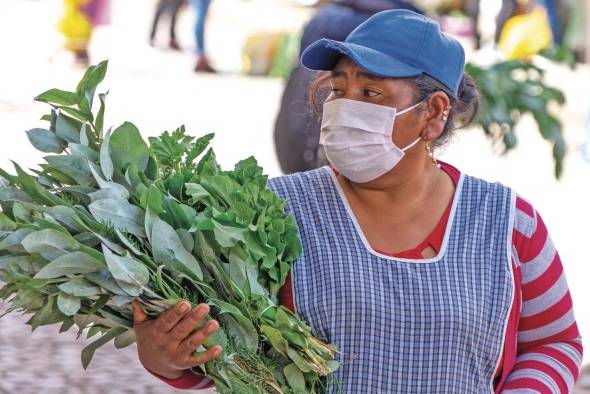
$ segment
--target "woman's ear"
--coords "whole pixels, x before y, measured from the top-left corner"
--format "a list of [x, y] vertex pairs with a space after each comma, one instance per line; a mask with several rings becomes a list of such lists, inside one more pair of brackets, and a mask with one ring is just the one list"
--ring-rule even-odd
[[430, 97], [427, 102], [427, 108], [423, 115], [426, 116], [425, 122], [425, 126], [421, 135], [424, 140], [428, 142], [435, 141], [442, 133], [448, 120], [449, 114], [451, 109], [449, 97], [441, 90], [430, 95]]

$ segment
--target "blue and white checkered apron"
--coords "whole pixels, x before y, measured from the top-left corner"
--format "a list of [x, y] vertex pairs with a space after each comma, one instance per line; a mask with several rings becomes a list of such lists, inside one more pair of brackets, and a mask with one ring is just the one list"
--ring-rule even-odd
[[326, 167], [317, 170], [272, 179], [268, 186], [288, 201], [286, 210], [295, 215], [303, 245], [303, 254], [293, 267], [294, 300], [297, 312], [312, 328], [316, 335], [337, 345], [342, 354], [339, 359], [344, 363], [336, 374], [343, 384], [345, 393], [445, 393], [452, 394], [493, 392], [493, 376], [502, 353], [503, 339], [514, 291], [512, 272], [510, 266], [511, 236], [515, 197], [511, 190], [499, 184], [493, 184], [468, 176], [462, 176], [456, 191], [446, 233], [440, 253], [435, 258], [424, 260], [401, 259], [382, 255], [371, 249], [359, 228], [332, 170]]

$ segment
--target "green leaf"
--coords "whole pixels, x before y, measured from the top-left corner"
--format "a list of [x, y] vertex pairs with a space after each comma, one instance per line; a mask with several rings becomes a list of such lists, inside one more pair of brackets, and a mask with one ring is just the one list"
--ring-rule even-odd
[[287, 356], [289, 347], [289, 344], [285, 338], [281, 334], [281, 332], [269, 326], [265, 325], [261, 325], [260, 328], [261, 332], [265, 335], [272, 345], [275, 350], [279, 351], [283, 355]]
[[79, 219], [74, 209], [69, 207], [63, 206], [55, 206], [53, 207], [49, 207], [45, 209], [45, 212], [59, 222], [71, 229], [80, 232], [85, 229], [79, 224]]
[[128, 253], [123, 256], [119, 256], [111, 252], [108, 248], [103, 245], [102, 247], [106, 262], [110, 272], [117, 283], [125, 292], [131, 296], [139, 296], [141, 293], [143, 288], [149, 281], [149, 272], [145, 265], [128, 254]]
[[[194, 219], [196, 215], [195, 209], [187, 205], [178, 203], [172, 198], [165, 198], [164, 202], [164, 206], [166, 218], [166, 221], [174, 223], [174, 227], [181, 228], [190, 228]], [[164, 215], [161, 216], [164, 218]]]
[[187, 230], [183, 229], [179, 229], [175, 230], [179, 237], [182, 243], [182, 244], [187, 251], [192, 251], [194, 247], [194, 239], [193, 237]]
[[11, 186], [0, 187], [0, 201], [4, 202], [9, 201], [32, 202], [32, 199], [25, 193], [21, 190], [15, 188]]
[[106, 134], [100, 148], [100, 165], [104, 176], [105, 176], [106, 180], [111, 181], [114, 173], [114, 169], [110, 154], [110, 147], [111, 129]]
[[48, 279], [59, 278], [67, 275], [84, 274], [95, 272], [98, 272], [105, 268], [105, 264], [83, 252], [72, 252], [57, 258], [46, 265], [35, 275], [34, 279]]
[[97, 349], [110, 341], [114, 338], [126, 332], [128, 328], [122, 327], [118, 327], [110, 330], [99, 339], [89, 345], [83, 349], [81, 357], [82, 361], [83, 368], [87, 369], [92, 359], [94, 354]]
[[116, 295], [126, 296], [127, 294], [116, 282], [108, 270], [102, 270], [98, 272], [89, 273], [84, 275], [86, 279], [96, 284], [105, 290]]
[[141, 206], [145, 209], [150, 209], [154, 214], [159, 215], [164, 211], [163, 204], [163, 198], [162, 193], [156, 186], [152, 184], [145, 190], [141, 197]]
[[127, 200], [129, 197], [129, 193], [127, 189], [122, 185], [115, 182], [111, 182], [107, 181], [100, 176], [99, 173], [101, 170], [93, 163], [89, 163], [90, 169], [93, 176], [96, 182], [101, 189], [112, 189], [119, 195], [121, 199]]
[[62, 232], [51, 229], [46, 229], [29, 234], [25, 237], [22, 242], [23, 247], [30, 253], [37, 253], [47, 260], [54, 260], [61, 256], [80, 249], [80, 244], [72, 237]]
[[71, 92], [65, 91], [58, 89], [51, 89], [35, 97], [35, 100], [38, 101], [55, 104], [62, 105], [73, 105], [78, 104], [81, 98], [78, 94]]
[[248, 231], [245, 229], [221, 224], [215, 220], [213, 220], [215, 239], [221, 247], [232, 247], [239, 242], [245, 242], [244, 234]]
[[289, 385], [294, 391], [302, 391], [307, 392], [306, 388], [305, 379], [304, 375], [295, 363], [291, 363], [283, 368], [283, 371]]
[[209, 206], [212, 205], [213, 199], [211, 195], [202, 185], [195, 183], [186, 183], [185, 186], [186, 190], [186, 194], [192, 198], [188, 201], [192, 205], [194, 205], [201, 202]]
[[220, 300], [210, 300], [209, 304], [219, 308], [219, 318], [230, 337], [234, 340], [235, 345], [239, 348], [243, 348], [256, 353], [259, 344], [257, 331], [250, 319], [246, 318], [238, 308], [231, 304]]
[[45, 129], [36, 128], [30, 130], [26, 132], [29, 140], [31, 143], [37, 150], [48, 153], [62, 153], [66, 146], [63, 140], [54, 133], [50, 131]]
[[40, 229], [52, 229], [63, 233], [67, 235], [70, 235], [67, 229], [59, 224], [57, 221], [49, 216], [46, 217], [48, 218], [36, 218], [34, 222]]
[[61, 291], [67, 294], [78, 297], [90, 297], [98, 295], [102, 293], [101, 289], [89, 281], [85, 279], [79, 278], [75, 278], [61, 284], [57, 286]]
[[250, 294], [251, 292], [247, 275], [246, 270], [246, 264], [245, 260], [236, 253], [236, 248], [234, 248], [230, 251], [229, 258], [229, 274], [232, 280], [238, 288], [243, 289], [246, 294]]
[[93, 248], [100, 244], [100, 239], [96, 237], [93, 233], [86, 231], [75, 235], [74, 238], [77, 241], [81, 244], [88, 247]]
[[4, 214], [0, 212], [0, 231], [14, 231], [17, 227], [16, 223], [9, 218]]
[[90, 113], [86, 113], [77, 109], [69, 107], [60, 107], [60, 110], [70, 115], [79, 121], [84, 122], [92, 122], [93, 120], [93, 115]]
[[56, 135], [69, 143], [80, 143], [80, 131], [82, 127], [82, 123], [74, 119], [59, 113], [56, 118], [55, 131]]
[[16, 222], [25, 223], [29, 223], [32, 221], [31, 212], [18, 202], [14, 202], [12, 211], [13, 215], [14, 218]]
[[104, 60], [98, 64], [88, 67], [83, 77], [78, 84], [76, 91], [81, 96], [86, 92], [93, 94], [96, 88], [103, 80], [106, 74], [108, 66], [108, 61]]
[[91, 133], [88, 129], [88, 127], [86, 123], [84, 123], [80, 131], [80, 144], [87, 147], [89, 146], [91, 138]]
[[124, 245], [126, 247], [134, 254], [139, 256], [143, 254], [142, 253], [138, 248], [136, 245], [134, 245], [127, 235], [123, 234], [120, 230], [116, 229], [115, 230], [116, 234], [119, 239]]
[[80, 298], [67, 294], [63, 292], [59, 292], [57, 300], [57, 304], [60, 311], [67, 316], [72, 316], [77, 313], [81, 306], [81, 302]]
[[283, 336], [290, 344], [298, 346], [302, 348], [305, 348], [307, 342], [306, 339], [305, 335], [296, 332], [288, 331], [280, 331]]
[[13, 162], [15, 168], [17, 173], [16, 183], [37, 203], [50, 206], [59, 205], [68, 205], [65, 201], [49, 192], [40, 185], [36, 179], [36, 178], [26, 173], [18, 164]]
[[97, 221], [107, 224], [107, 223], [116, 228], [136, 235], [142, 237], [146, 236], [144, 228], [144, 213], [142, 209], [134, 205], [130, 204], [125, 200], [109, 198], [94, 201], [87, 207]]
[[60, 328], [59, 333], [63, 333], [69, 331], [71, 327], [73, 327], [75, 323], [73, 318], [67, 318], [69, 319], [64, 320], [62, 325]]
[[137, 190], [138, 185], [142, 185], [145, 186], [143, 183], [138, 170], [137, 166], [133, 164], [130, 164], [127, 169], [125, 173], [125, 179], [132, 190]]
[[190, 150], [187, 154], [186, 161], [188, 165], [192, 164], [195, 159], [204, 152], [209, 145], [215, 134], [211, 133], [198, 138], [192, 146]]
[[136, 165], [140, 172], [146, 170], [149, 157], [149, 148], [141, 136], [136, 126], [128, 122], [126, 122], [114, 130], [110, 139], [111, 158], [115, 167], [124, 173], [127, 165], [132, 164]]
[[76, 181], [77, 184], [81, 186], [89, 186], [93, 185], [92, 173], [88, 164], [88, 160], [84, 157], [75, 155], [53, 155], [44, 157], [50, 167], [47, 168], [53, 168], [65, 174]]
[[198, 262], [192, 254], [186, 250], [179, 236], [174, 229], [167, 223], [162, 220], [148, 208], [145, 218], [145, 223], [147, 236], [152, 246], [153, 257], [156, 263], [165, 265], [171, 269], [185, 274], [194, 279], [199, 281], [203, 279], [203, 274]]
[[104, 123], [105, 103], [108, 92], [105, 93], [97, 95], [99, 96], [100, 104], [99, 110], [95, 120], [95, 127], [96, 131], [99, 136], [102, 136], [103, 127]]
[[288, 353], [288, 357], [293, 361], [302, 372], [311, 372], [313, 369], [309, 362], [297, 351], [289, 346]]
[[[99, 160], [99, 154], [94, 150], [83, 144], [69, 143], [68, 146], [71, 155], [78, 156], [88, 161], [95, 162]], [[85, 166], [88, 170], [90, 174], [89, 166]]]
[[31, 229], [24, 228], [15, 231], [10, 234], [4, 239], [0, 243], [0, 250], [5, 250], [12, 253], [22, 253], [26, 251], [22, 245], [22, 241], [29, 235], [35, 231]]
[[61, 313], [61, 312], [57, 306], [57, 297], [53, 295], [47, 297], [47, 301], [41, 309], [36, 312], [27, 323], [27, 324], [31, 325], [33, 330], [40, 326], [54, 324], [67, 319], [67, 316]]
[[135, 333], [134, 330], [128, 330], [128, 331], [120, 335], [115, 338], [114, 344], [117, 349], [121, 349], [129, 346], [134, 343], [135, 343], [136, 339]]
[[144, 172], [146, 178], [149, 180], [156, 181], [154, 180], [158, 179], [159, 174], [159, 170], [158, 165], [156, 160], [152, 154], [150, 154], [148, 160], [147, 165]]

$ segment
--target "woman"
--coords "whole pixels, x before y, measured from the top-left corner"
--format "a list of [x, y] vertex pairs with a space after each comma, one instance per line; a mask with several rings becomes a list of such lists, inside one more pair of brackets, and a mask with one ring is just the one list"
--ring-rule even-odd
[[194, 31], [196, 47], [195, 51], [196, 55], [196, 60], [194, 70], [196, 72], [200, 72], [215, 73], [215, 71], [210, 64], [205, 51], [205, 28], [206, 20], [209, 10], [211, 0], [191, 0], [191, 4], [193, 5], [195, 12], [195, 18]]
[[[469, 123], [476, 111], [479, 97], [471, 79], [464, 72], [464, 51], [457, 41], [442, 34], [434, 21], [409, 11], [397, 10], [375, 14], [341, 42], [320, 39], [302, 54], [302, 64], [310, 69], [330, 71], [331, 93], [323, 108], [321, 141], [332, 166], [273, 179], [269, 186], [288, 201], [287, 210], [296, 217], [304, 249], [283, 292], [282, 302], [294, 309], [319, 335], [336, 344], [346, 360], [337, 372], [346, 393], [567, 393], [573, 390], [582, 358], [582, 347], [561, 262], [540, 216], [529, 203], [507, 188], [466, 175], [450, 165], [435, 160], [433, 150], [448, 139], [458, 122]], [[135, 313], [139, 357], [146, 368], [177, 387], [201, 387], [208, 382], [186, 369], [216, 357], [222, 349], [214, 347], [195, 359], [190, 352], [219, 326], [215, 321], [190, 335], [209, 307], [201, 305], [192, 310], [182, 302], [157, 319], [149, 320], [136, 306]]]
[[[308, 88], [315, 77], [315, 73], [297, 64], [293, 69], [284, 89], [274, 131], [275, 146], [281, 169], [286, 174], [314, 169], [319, 167], [322, 160], [318, 160], [318, 149], [320, 129], [320, 123], [318, 117], [311, 111], [307, 95]], [[300, 43], [301, 52], [316, 41], [322, 38], [327, 38], [338, 41], [342, 41], [358, 26], [375, 13], [393, 9], [410, 9], [416, 12], [420, 11], [407, 0], [332, 0], [318, 10], [304, 27]]]
[[64, 14], [60, 20], [58, 26], [65, 39], [65, 48], [74, 54], [76, 62], [85, 67], [88, 65], [89, 61], [88, 47], [91, 39], [94, 27], [108, 24], [110, 20], [108, 0], [64, 0]]
[[150, 34], [149, 42], [151, 46], [154, 46], [154, 42], [157, 32], [159, 23], [163, 14], [168, 14], [170, 18], [169, 33], [169, 48], [175, 50], [181, 50], [180, 46], [176, 38], [176, 23], [178, 14], [180, 10], [185, 3], [185, 0], [159, 0], [157, 4]]

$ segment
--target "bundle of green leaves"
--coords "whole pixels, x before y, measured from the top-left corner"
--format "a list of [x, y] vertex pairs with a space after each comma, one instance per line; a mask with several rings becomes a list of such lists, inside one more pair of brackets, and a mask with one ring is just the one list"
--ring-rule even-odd
[[96, 88], [106, 75], [107, 61], [89, 68], [73, 93], [52, 88], [35, 99], [50, 104], [52, 112], [41, 119], [50, 122], [47, 129], [36, 128], [26, 132], [34, 148], [49, 154], [40, 168], [28, 173], [15, 163], [15, 176], [0, 168], [0, 279], [3, 283], [0, 298], [7, 300], [8, 312], [17, 311], [32, 315], [28, 323], [33, 327], [61, 323], [60, 333], [75, 325], [89, 337], [101, 335], [82, 352], [82, 366], [87, 367], [96, 349], [112, 340], [119, 349], [134, 342], [130, 301], [137, 299], [148, 313], [155, 316], [183, 298], [195, 305], [204, 301], [211, 306], [211, 317], [220, 321], [220, 330], [196, 352], [220, 343], [225, 351], [219, 358], [202, 366], [200, 371], [213, 379], [220, 393], [317, 393], [326, 390], [330, 374], [339, 366], [334, 359], [336, 349], [313, 336], [309, 327], [287, 309], [277, 304], [277, 294], [301, 248], [293, 218], [284, 214], [284, 202], [266, 187], [267, 179], [253, 157], [239, 162], [232, 171], [223, 171], [217, 163], [212, 148], [207, 150], [212, 134], [196, 139], [188, 135], [183, 127], [145, 142], [134, 124], [127, 123], [103, 133], [106, 94], [100, 94], [97, 114], [92, 111]]

